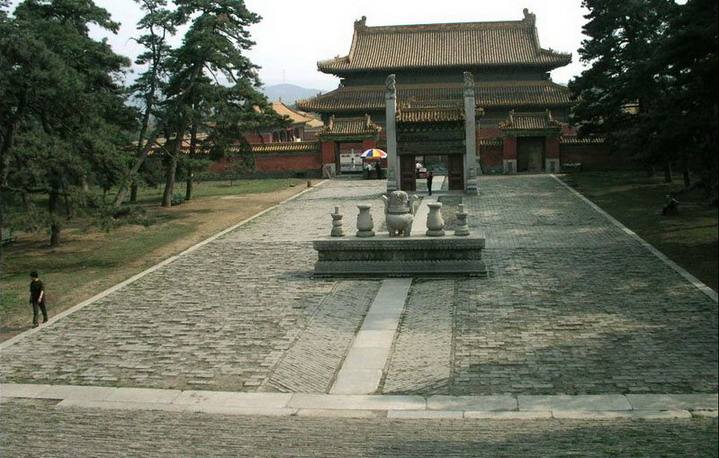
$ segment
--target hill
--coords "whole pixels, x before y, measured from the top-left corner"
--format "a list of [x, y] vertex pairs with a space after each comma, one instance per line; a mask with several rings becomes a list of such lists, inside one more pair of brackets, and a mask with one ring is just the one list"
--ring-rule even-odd
[[262, 88], [262, 92], [267, 96], [270, 101], [278, 101], [281, 99], [285, 104], [290, 105], [294, 104], [298, 100], [313, 97], [320, 93], [327, 92], [319, 89], [311, 89], [305, 88], [291, 84], [279, 84], [277, 85], [267, 86]]

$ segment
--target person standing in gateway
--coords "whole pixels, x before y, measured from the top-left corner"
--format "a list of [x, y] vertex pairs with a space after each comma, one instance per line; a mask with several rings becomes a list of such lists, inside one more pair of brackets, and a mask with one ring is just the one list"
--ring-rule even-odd
[[39, 278], [38, 272], [34, 271], [30, 273], [31, 280], [30, 285], [30, 302], [33, 307], [33, 328], [38, 327], [38, 307], [43, 314], [43, 323], [48, 322], [48, 317], [46, 307], [46, 301], [44, 284]]
[[427, 184], [428, 194], [430, 197], [432, 194], [432, 184], [433, 176], [432, 171], [428, 170], [425, 174]]

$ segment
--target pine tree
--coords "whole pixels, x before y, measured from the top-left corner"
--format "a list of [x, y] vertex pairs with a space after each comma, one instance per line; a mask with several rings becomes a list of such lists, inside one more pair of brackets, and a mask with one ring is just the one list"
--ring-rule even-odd
[[657, 108], [665, 94], [663, 75], [654, 73], [652, 57], [655, 53], [657, 44], [669, 28], [669, 20], [676, 11], [677, 5], [671, 0], [584, 0], [583, 4], [589, 11], [583, 31], [589, 38], [584, 40], [579, 51], [581, 60], [592, 66], [570, 82], [569, 86], [576, 101], [572, 111], [572, 118], [580, 127], [580, 135], [602, 135], [614, 149], [631, 152], [635, 158], [649, 164], [660, 163], [669, 172], [670, 157], [657, 146], [658, 132], [655, 116]]
[[[0, 37], [0, 54], [3, 103], [0, 107], [1, 156], [0, 185], [5, 201], [13, 200], [22, 201], [26, 209], [24, 221], [31, 223], [34, 215], [40, 215], [42, 220], [50, 226], [50, 245], [59, 245], [62, 220], [61, 212], [71, 215], [76, 203], [85, 201], [84, 189], [93, 183], [107, 188], [117, 180], [126, 161], [126, 154], [122, 147], [127, 143], [126, 133], [135, 126], [135, 112], [124, 104], [124, 89], [117, 81], [129, 63], [126, 58], [116, 55], [105, 40], [97, 42], [89, 37], [90, 24], [115, 32], [119, 24], [111, 21], [108, 12], [88, 0], [26, 0], [16, 8], [14, 17], [3, 20], [3, 33]], [[44, 194], [48, 196], [47, 212], [35, 212], [30, 194]]]
[[[166, 99], [163, 124], [172, 137], [166, 152], [168, 156], [167, 177], [162, 202], [162, 206], [170, 206], [182, 144], [188, 132], [206, 131], [214, 140], [213, 148], [217, 151], [222, 149], [216, 143], [221, 140], [230, 140], [218, 133], [226, 130], [228, 120], [236, 122], [240, 128], [245, 119], [253, 121], [259, 116], [265, 124], [275, 124], [282, 121], [275, 115], [265, 97], [259, 90], [260, 84], [256, 66], [243, 54], [254, 45], [247, 27], [260, 21], [261, 17], [247, 10], [243, 0], [176, 0], [177, 24], [190, 24], [181, 46], [172, 52], [170, 63], [171, 73], [166, 90]], [[231, 141], [242, 141], [239, 135]], [[198, 143], [191, 139], [194, 149]]]
[[656, 48], [656, 52], [653, 56], [653, 73], [664, 75], [667, 88], [666, 95], [661, 102], [660, 130], [662, 143], [665, 148], [675, 151], [682, 164], [685, 186], [690, 187], [690, 172], [700, 177], [700, 183], [715, 202], [717, 198], [717, 181], [719, 177], [718, 159], [719, 155], [719, 61], [718, 57], [719, 37], [719, 6], [715, 0], [689, 0], [685, 5], [678, 7], [678, 11], [670, 20], [667, 32]]
[[113, 205], [118, 208], [123, 202], [126, 195], [128, 182], [132, 181], [132, 190], [131, 201], [135, 202], [137, 193], [137, 175], [147, 156], [153, 147], [159, 134], [158, 130], [150, 129], [151, 118], [157, 115], [158, 99], [161, 95], [167, 78], [167, 62], [171, 49], [166, 40], [176, 33], [175, 15], [168, 9], [166, 0], [135, 0], [144, 9], [145, 15], [138, 23], [138, 29], [146, 32], [135, 40], [147, 50], [140, 54], [134, 62], [138, 65], [146, 65], [148, 69], [141, 74], [130, 87], [131, 93], [143, 103], [143, 110], [136, 148], [136, 157], [133, 165], [121, 181]]

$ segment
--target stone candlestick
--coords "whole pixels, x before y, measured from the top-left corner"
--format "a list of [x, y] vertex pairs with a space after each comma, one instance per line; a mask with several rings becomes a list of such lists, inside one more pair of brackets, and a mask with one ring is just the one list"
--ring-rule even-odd
[[442, 206], [442, 203], [437, 202], [433, 202], [427, 204], [429, 208], [429, 213], [426, 224], [428, 229], [426, 232], [426, 236], [445, 236], [444, 227], [444, 221], [441, 214], [440, 210]]
[[468, 213], [464, 211], [464, 205], [459, 203], [459, 208], [456, 213], [456, 217], [458, 222], [458, 225], [454, 233], [455, 236], [466, 236], [471, 235], [467, 223]]
[[370, 212], [371, 204], [358, 204], [357, 206], [359, 210], [357, 221], [357, 227], [358, 231], [356, 233], [356, 237], [373, 237], [375, 234], [373, 230], [374, 225], [371, 213]]
[[331, 237], [340, 237], [344, 236], [343, 224], [342, 220], [344, 215], [340, 213], [340, 207], [336, 205], [335, 209], [335, 213], [331, 213], [332, 220], [332, 224]]

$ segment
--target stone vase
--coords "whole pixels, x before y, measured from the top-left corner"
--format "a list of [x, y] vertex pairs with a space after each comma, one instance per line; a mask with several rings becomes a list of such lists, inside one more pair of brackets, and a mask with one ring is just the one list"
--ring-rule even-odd
[[331, 237], [340, 237], [344, 236], [343, 223], [342, 219], [344, 215], [340, 213], [340, 209], [337, 205], [335, 208], [335, 212], [331, 214], [332, 220], [332, 224]]
[[445, 236], [444, 225], [444, 221], [442, 217], [441, 212], [442, 203], [437, 202], [433, 202], [427, 204], [429, 208], [429, 213], [426, 224], [427, 226], [426, 236]]
[[470, 235], [470, 233], [467, 222], [468, 214], [464, 209], [464, 204], [459, 204], [459, 208], [456, 214], [457, 222], [458, 220], [458, 225], [454, 233], [455, 236], [466, 236]]
[[370, 211], [371, 205], [369, 204], [358, 204], [357, 206], [359, 210], [357, 221], [357, 228], [356, 237], [371, 237], [375, 235], [373, 230], [374, 224]]

